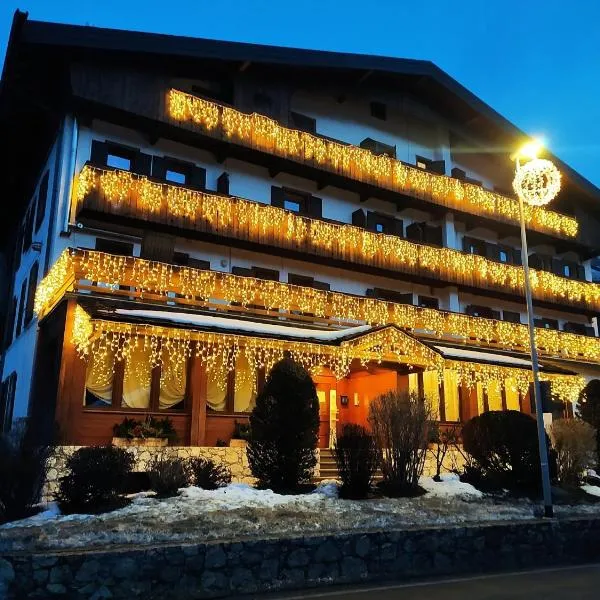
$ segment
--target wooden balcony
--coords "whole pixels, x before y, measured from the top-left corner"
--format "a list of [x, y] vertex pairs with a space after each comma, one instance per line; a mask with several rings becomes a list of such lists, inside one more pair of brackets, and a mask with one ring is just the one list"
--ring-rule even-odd
[[[374, 325], [394, 324], [421, 337], [436, 340], [447, 338], [454, 343], [525, 352], [529, 349], [528, 329], [525, 325], [358, 296], [219, 272], [152, 262], [139, 258], [111, 255], [91, 250], [71, 249], [65, 251], [40, 284], [36, 294], [35, 311], [42, 319], [68, 291], [142, 303], [161, 304], [165, 306], [234, 312], [299, 322], [315, 322], [334, 327], [353, 325], [364, 322]], [[536, 338], [540, 354], [545, 357], [600, 363], [600, 339], [556, 330], [537, 329]]]
[[[147, 229], [150, 222], [153, 229], [161, 229], [210, 241], [235, 245], [258, 251], [275, 251], [282, 255], [397, 278], [399, 273], [405, 278], [430, 286], [456, 285], [466, 290], [515, 301], [523, 295], [524, 274], [521, 267], [492, 261], [484, 257], [454, 250], [410, 242], [397, 236], [375, 233], [347, 224], [304, 217], [283, 209], [239, 198], [198, 191], [153, 180], [124, 171], [101, 169], [87, 165], [78, 177], [72, 217], [80, 221], [90, 215], [124, 224], [135, 224], [138, 228]], [[590, 314], [600, 313], [600, 284], [571, 280], [549, 272], [532, 270], [532, 288], [534, 299], [541, 305], [576, 308]]]

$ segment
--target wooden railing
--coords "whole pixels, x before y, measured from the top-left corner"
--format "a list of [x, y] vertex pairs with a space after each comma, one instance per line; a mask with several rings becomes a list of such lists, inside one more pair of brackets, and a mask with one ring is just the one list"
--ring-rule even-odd
[[[417, 280], [439, 281], [465, 287], [523, 296], [524, 270], [518, 266], [492, 261], [482, 256], [411, 242], [399, 237], [372, 232], [351, 225], [304, 217], [280, 208], [239, 198], [201, 192], [170, 184], [161, 183], [129, 172], [96, 168], [88, 165], [82, 171], [77, 180], [74, 211], [76, 216], [85, 210], [121, 218], [137, 219], [138, 223], [154, 223], [211, 236], [215, 239], [230, 239], [261, 246], [275, 247], [294, 253], [301, 253], [351, 265], [357, 264], [378, 270], [406, 274]], [[534, 299], [548, 303], [575, 306], [591, 312], [600, 311], [600, 284], [567, 279], [550, 272], [531, 270], [531, 282]]]
[[[148, 261], [140, 258], [111, 255], [91, 250], [69, 249], [64, 252], [38, 287], [35, 303], [36, 314], [41, 318], [69, 291], [136, 300], [142, 302], [202, 309], [213, 308], [221, 311], [250, 313], [296, 321], [320, 322], [333, 326], [346, 326], [364, 323], [375, 325], [393, 324], [435, 340], [448, 336], [453, 342], [464, 341], [470, 346], [479, 345], [508, 350], [529, 351], [528, 329], [525, 325], [420, 307], [279, 282]], [[537, 328], [536, 335], [538, 350], [542, 356], [600, 363], [600, 339], [566, 332]]]
[[[386, 155], [376, 155], [368, 150], [356, 146], [344, 144], [283, 126], [264, 115], [243, 113], [233, 108], [171, 89], [167, 94], [163, 118], [180, 126], [213, 138], [255, 149], [281, 158], [387, 190], [407, 195], [455, 210], [482, 216], [515, 225], [519, 225], [519, 206], [517, 200], [457, 179], [432, 173], [408, 165]], [[570, 240], [578, 235], [578, 223], [574, 218], [536, 206], [525, 206], [525, 218], [529, 229]]]

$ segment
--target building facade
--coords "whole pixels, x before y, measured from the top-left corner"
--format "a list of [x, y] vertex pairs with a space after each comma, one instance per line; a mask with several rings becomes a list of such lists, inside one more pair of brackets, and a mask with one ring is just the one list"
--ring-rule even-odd
[[[55, 421], [65, 444], [93, 444], [110, 442], [113, 425], [128, 417], [169, 416], [183, 445], [213, 445], [230, 440], [236, 421], [245, 421], [272, 363], [289, 354], [309, 369], [317, 386], [321, 410], [320, 447], [329, 446], [341, 422], [366, 423], [370, 401], [385, 390], [421, 391], [431, 398], [440, 422], [457, 424], [487, 410], [514, 409], [532, 413], [531, 380], [516, 199], [510, 191], [514, 166], [509, 157], [525, 135], [436, 67], [425, 62], [258, 46], [35, 22], [15, 14], [0, 93], [3, 131], [13, 151], [3, 166], [13, 200], [4, 223], [8, 285], [0, 419], [3, 429], [25, 415], [49, 429]], [[600, 309], [600, 284], [592, 282], [592, 260], [597, 256], [600, 191], [558, 160], [564, 187], [553, 206], [526, 210], [538, 344], [550, 412], [567, 416], [585, 381], [600, 372], [600, 345], [595, 317]]]

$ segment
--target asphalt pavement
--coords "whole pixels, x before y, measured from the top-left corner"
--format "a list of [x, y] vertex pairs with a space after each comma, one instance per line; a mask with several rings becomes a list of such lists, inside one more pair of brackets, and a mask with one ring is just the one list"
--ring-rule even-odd
[[338, 588], [334, 587], [281, 594], [265, 594], [247, 597], [275, 600], [325, 599], [340, 600], [427, 600], [435, 598], [446, 600], [600, 600], [600, 564], [480, 576], [467, 578], [417, 582], [405, 584], [372, 585]]

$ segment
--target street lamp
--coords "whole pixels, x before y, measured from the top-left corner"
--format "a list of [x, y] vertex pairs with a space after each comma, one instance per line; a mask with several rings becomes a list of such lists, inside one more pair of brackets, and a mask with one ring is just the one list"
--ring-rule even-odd
[[513, 187], [519, 200], [522, 253], [522, 260], [524, 271], [524, 282], [531, 352], [531, 356], [539, 450], [540, 458], [545, 517], [553, 518], [553, 510], [547, 447], [543, 416], [543, 410], [539, 377], [539, 366], [537, 349], [535, 341], [535, 332], [529, 269], [529, 265], [524, 210], [524, 202], [530, 205], [539, 206], [547, 204], [556, 197], [560, 189], [560, 173], [551, 161], [536, 157], [541, 149], [541, 144], [538, 140], [527, 144], [511, 157], [516, 163], [516, 169]]

